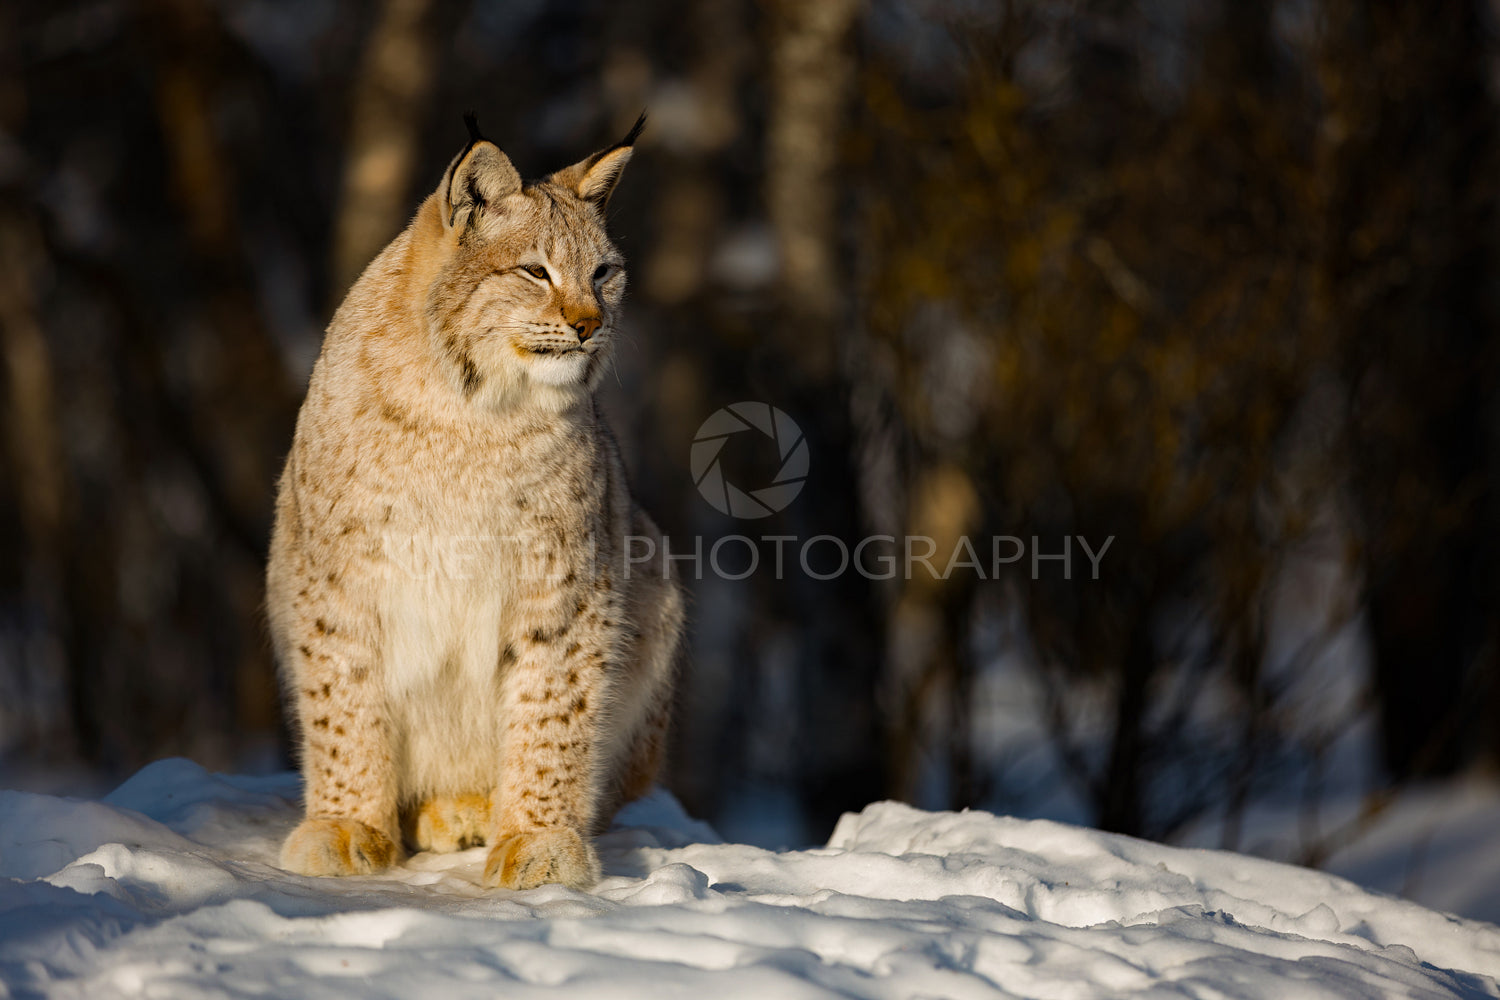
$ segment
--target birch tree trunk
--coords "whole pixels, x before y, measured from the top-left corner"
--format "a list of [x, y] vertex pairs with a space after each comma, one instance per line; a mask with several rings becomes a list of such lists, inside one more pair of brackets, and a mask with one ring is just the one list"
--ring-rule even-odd
[[400, 230], [410, 211], [410, 196], [423, 111], [433, 88], [436, 39], [429, 23], [431, 0], [384, 0], [362, 61], [354, 91], [341, 198], [335, 226], [331, 280], [332, 306], [336, 305], [367, 264]]

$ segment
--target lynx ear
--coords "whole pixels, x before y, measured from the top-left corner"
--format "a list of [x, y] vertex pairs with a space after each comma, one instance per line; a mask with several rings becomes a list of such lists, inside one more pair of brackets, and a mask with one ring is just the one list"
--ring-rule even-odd
[[605, 206], [633, 152], [633, 145], [645, 127], [646, 117], [643, 112], [625, 138], [618, 143], [554, 174], [551, 179], [556, 183], [574, 190], [580, 199], [596, 204], [601, 208]]
[[450, 166], [443, 187], [445, 194], [444, 218], [449, 228], [465, 228], [471, 220], [487, 209], [493, 209], [504, 198], [519, 191], [522, 185], [521, 178], [509, 159], [500, 149], [480, 135], [475, 117], [472, 113], [464, 116], [471, 136], [469, 144]]

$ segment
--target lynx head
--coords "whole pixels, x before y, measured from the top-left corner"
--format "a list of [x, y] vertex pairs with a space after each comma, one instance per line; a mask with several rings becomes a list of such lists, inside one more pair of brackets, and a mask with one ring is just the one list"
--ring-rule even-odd
[[441, 249], [425, 312], [438, 356], [461, 393], [477, 402], [522, 399], [566, 401], [595, 388], [607, 366], [626, 280], [622, 257], [605, 233], [604, 209], [644, 125], [644, 115], [622, 141], [540, 180], [524, 183], [505, 153], [481, 136], [470, 114], [470, 142], [453, 161], [423, 211], [440, 216], [427, 222], [429, 231], [442, 227]]

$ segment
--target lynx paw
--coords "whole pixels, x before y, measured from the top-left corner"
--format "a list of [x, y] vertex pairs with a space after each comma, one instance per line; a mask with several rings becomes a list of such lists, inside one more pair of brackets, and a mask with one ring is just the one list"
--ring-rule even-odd
[[397, 847], [386, 835], [359, 821], [347, 818], [315, 817], [304, 820], [289, 836], [283, 845], [280, 857], [280, 867], [298, 874], [322, 876], [339, 876], [374, 873], [393, 866], [398, 857]]
[[428, 799], [402, 815], [403, 835], [408, 845], [422, 851], [453, 852], [484, 844], [490, 823], [490, 807], [487, 795], [469, 794]]
[[600, 864], [591, 844], [576, 831], [567, 827], [526, 832], [500, 838], [488, 855], [484, 873], [485, 881], [488, 885], [513, 889], [528, 889], [547, 883], [558, 883], [577, 889], [590, 887], [600, 879]]

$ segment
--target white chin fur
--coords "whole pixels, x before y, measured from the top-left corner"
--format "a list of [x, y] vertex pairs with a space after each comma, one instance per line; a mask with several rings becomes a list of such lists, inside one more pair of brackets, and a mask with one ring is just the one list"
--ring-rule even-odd
[[576, 386], [584, 382], [589, 361], [588, 357], [582, 352], [575, 352], [564, 355], [543, 355], [531, 359], [528, 367], [531, 378], [543, 384], [560, 387]]

